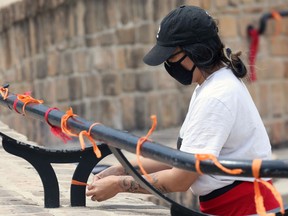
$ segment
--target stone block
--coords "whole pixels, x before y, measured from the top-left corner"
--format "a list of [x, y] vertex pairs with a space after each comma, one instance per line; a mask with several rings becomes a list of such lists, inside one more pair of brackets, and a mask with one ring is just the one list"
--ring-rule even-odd
[[156, 40], [156, 35], [155, 26], [154, 22], [153, 24], [147, 23], [149, 24], [143, 24], [138, 27], [137, 26], [135, 30], [136, 32], [136, 39], [135, 39], [137, 43], [146, 44], [150, 43], [150, 44], [155, 42]]
[[56, 84], [56, 92], [57, 92], [56, 96], [56, 100], [57, 102], [68, 101], [69, 99], [69, 86], [68, 77], [58, 77], [54, 79], [54, 81]]
[[103, 99], [99, 101], [91, 103], [91, 113], [92, 117], [96, 121], [105, 125], [109, 127], [114, 127], [112, 128], [120, 129], [122, 128], [121, 115], [121, 105], [119, 100], [115, 98], [113, 99]]
[[86, 117], [86, 112], [85, 103], [81, 102], [83, 103], [75, 103], [71, 106], [73, 110], [73, 113], [77, 115], [83, 117], [81, 118], [86, 118], [85, 115]]
[[118, 41], [118, 44], [122, 45], [125, 44], [134, 44], [135, 42], [135, 28], [133, 27], [129, 28], [125, 28], [117, 29], [116, 33]]
[[107, 28], [107, 24], [108, 20], [106, 10], [107, 1], [105, 0], [100, 0], [96, 1], [92, 0], [88, 0], [85, 5], [86, 7], [86, 11], [84, 19], [85, 29], [86, 34], [92, 34], [103, 30]]
[[135, 101], [133, 96], [129, 95], [124, 95], [126, 96], [121, 97], [122, 117], [123, 129], [128, 131], [135, 130], [136, 125], [135, 118]]
[[238, 33], [237, 26], [237, 20], [234, 16], [230, 15], [223, 15], [218, 17], [219, 23], [219, 31], [222, 37], [228, 37], [226, 38], [233, 37], [237, 37]]
[[266, 83], [259, 83], [259, 92], [258, 97], [259, 95], [259, 101], [257, 107], [260, 114], [262, 118], [266, 118], [270, 116], [269, 115], [271, 108], [271, 104], [270, 97], [271, 99], [270, 90], [270, 85]]
[[35, 74], [34, 72], [35, 78], [42, 79], [46, 78], [47, 76], [47, 58], [44, 56], [40, 57], [39, 57], [34, 60], [34, 68]]
[[127, 49], [126, 52], [126, 62], [127, 68], [132, 68], [134, 69], [140, 67], [144, 65], [143, 60], [144, 54], [145, 56], [144, 49], [141, 47], [134, 47], [136, 48]]
[[80, 77], [69, 77], [68, 80], [69, 97], [70, 101], [79, 100], [83, 98], [83, 87], [82, 78]]
[[51, 52], [50, 51], [47, 55], [47, 68], [48, 76], [52, 76], [52, 77], [56, 75], [58, 75], [59, 71], [60, 62], [59, 53], [55, 51]]
[[153, 70], [153, 72], [155, 75], [155, 79], [157, 88], [160, 90], [167, 89], [167, 90], [172, 89], [174, 89], [176, 87], [176, 83], [177, 81], [168, 74], [162, 66], [161, 67], [157, 67], [157, 69]]
[[[118, 18], [121, 24], [125, 26], [126, 25], [133, 20], [133, 15], [134, 17], [133, 9], [132, 11], [131, 5], [133, 5], [133, 0], [122, 0], [120, 4], [120, 2], [118, 2], [119, 18]], [[126, 6], [129, 5], [129, 7]]]
[[184, 3], [186, 5], [191, 5], [201, 7], [201, 4], [202, 0], [185, 0]]
[[109, 95], [113, 96], [120, 95], [121, 91], [121, 84], [120, 79], [118, 74], [115, 74], [111, 73], [109, 74], [103, 74], [102, 77], [102, 91], [104, 95]]
[[12, 49], [10, 41], [10, 34], [6, 31], [7, 32], [3, 32], [3, 34], [1, 36], [1, 46], [2, 50], [1, 53], [2, 61], [1, 59], [2, 65], [2, 69], [9, 69], [12, 65]]
[[29, 39], [28, 39], [29, 41], [30, 55], [33, 56], [37, 53], [37, 47], [36, 30], [35, 21], [33, 19], [29, 19], [28, 21], [28, 25]]
[[96, 97], [100, 95], [102, 95], [102, 83], [100, 79], [101, 79], [99, 74], [87, 74], [89, 75], [85, 76], [85, 84], [83, 90], [83, 94], [87, 97]]
[[56, 83], [53, 81], [55, 80], [42, 80], [35, 82], [34, 87], [35, 88], [33, 93], [35, 98], [38, 99], [44, 100], [45, 104], [52, 104], [56, 99], [56, 94], [58, 94], [58, 92], [56, 92], [57, 88], [56, 87]]
[[116, 66], [115, 66], [117, 70], [121, 70], [126, 68], [126, 60], [125, 49], [123, 48], [117, 48], [115, 51], [115, 59], [116, 57], [115, 62]]
[[73, 73], [74, 69], [74, 66], [73, 57], [72, 53], [68, 51], [69, 52], [61, 52], [60, 55], [60, 63], [59, 74], [63, 74], [67, 75]]
[[283, 117], [284, 113], [284, 106], [285, 108], [284, 101], [285, 101], [284, 96], [284, 91], [283, 87], [282, 82], [277, 82], [279, 83], [273, 83], [271, 86], [271, 96], [270, 101], [272, 110], [271, 108], [271, 113], [274, 118], [279, 118]]
[[108, 32], [95, 36], [87, 37], [85, 41], [87, 46], [89, 47], [102, 46], [110, 46], [111, 44], [115, 44], [117, 40], [117, 35], [116, 37], [115, 32]]
[[146, 128], [146, 122], [149, 122], [145, 119], [147, 118], [147, 100], [145, 96], [143, 95], [138, 95], [134, 97], [135, 103], [135, 118], [136, 128], [134, 129], [138, 129], [142, 130]]
[[217, 8], [224, 8], [228, 6], [229, 2], [228, 0], [216, 0], [215, 3]]
[[284, 137], [284, 123], [278, 120], [277, 122], [277, 120], [275, 121], [271, 124], [271, 134], [270, 136], [271, 142], [274, 146], [275, 145], [279, 144]]
[[[152, 5], [153, 11], [153, 20], [160, 23], [160, 22], [170, 11], [176, 7], [175, 1], [157, 0], [158, 1], [153, 1], [153, 7]], [[177, 2], [178, 6], [182, 5], [184, 2], [185, 1]]]
[[[161, 105], [159, 98], [162, 96], [158, 93], [159, 94], [153, 93], [152, 92], [147, 95], [147, 115], [146, 117], [149, 125], [149, 116], [154, 115], [156, 115], [158, 123], [158, 124], [157, 128], [161, 128], [162, 124], [161, 114], [162, 110]], [[151, 126], [151, 122], [150, 120], [150, 124]]]
[[123, 82], [122, 86], [123, 92], [132, 92], [136, 90], [136, 74], [132, 72], [127, 72], [129, 73], [123, 73], [122, 76], [122, 84]]
[[283, 60], [275, 58], [276, 59], [272, 58], [269, 65], [270, 67], [270, 74], [271, 78], [276, 79], [283, 79], [285, 76], [285, 62], [284, 64]]
[[273, 56], [287, 56], [288, 54], [288, 49], [285, 48], [288, 46], [288, 39], [287, 37], [279, 36], [278, 35], [277, 40], [274, 40], [270, 47], [271, 53], [269, 53]]
[[86, 12], [84, 3], [82, 2], [84, 1], [77, 1], [76, 4], [74, 11], [74, 22], [76, 34], [78, 36], [83, 36], [85, 33], [85, 26], [84, 21]]
[[27, 61], [22, 61], [21, 66], [21, 74], [22, 72], [21, 76], [22, 80], [23, 80], [27, 81], [32, 82], [34, 78], [34, 72], [36, 71], [34, 71], [32, 62], [29, 60], [25, 60]]
[[115, 65], [115, 55], [114, 50], [113, 50], [109, 48], [96, 48], [90, 51], [93, 52], [93, 57], [92, 61], [93, 69], [100, 72], [106, 71], [110, 69], [114, 69]]
[[143, 91], [145, 92], [153, 90], [153, 89], [155, 85], [155, 77], [153, 73], [151, 72], [143, 71], [145, 72], [137, 74], [137, 90], [139, 91]]
[[144, 0], [140, 1], [131, 1], [132, 5], [131, 4], [134, 17], [133, 20], [135, 23], [140, 22], [140, 21], [149, 19], [151, 17], [150, 14], [149, 9], [151, 10], [149, 6], [149, 0]]
[[58, 44], [64, 42], [68, 35], [68, 16], [67, 12], [64, 8], [60, 8], [62, 9], [57, 10], [57, 14], [56, 11], [55, 11], [53, 15], [53, 23], [54, 43]]
[[75, 72], [78, 73], [84, 73], [89, 71], [90, 69], [91, 71], [92, 61], [92, 54], [90, 54], [90, 52], [85, 49], [81, 49], [73, 53], [73, 61], [75, 64]]
[[159, 99], [160, 100], [161, 108], [162, 112], [161, 110], [162, 127], [167, 128], [175, 126], [179, 124], [180, 122], [178, 105], [180, 104], [179, 101], [178, 95], [179, 94], [170, 92], [168, 93], [163, 93]]
[[284, 107], [285, 115], [287, 115], [288, 113], [288, 95], [287, 97], [288, 93], [288, 82], [286, 81], [284, 82], [283, 83], [283, 93], [285, 97], [284, 98], [284, 103], [285, 109]]

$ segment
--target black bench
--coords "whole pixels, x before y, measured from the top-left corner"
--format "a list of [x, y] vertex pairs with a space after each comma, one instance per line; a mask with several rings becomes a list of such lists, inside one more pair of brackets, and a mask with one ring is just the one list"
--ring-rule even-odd
[[[78, 163], [78, 164], [71, 179], [86, 183], [93, 169], [101, 159], [112, 153], [111, 152], [106, 144], [101, 144], [98, 146], [102, 154], [102, 158], [98, 159], [95, 155], [92, 147], [88, 147], [83, 152], [80, 148], [76, 150], [63, 150], [49, 149], [31, 145], [25, 143], [14, 139], [0, 132], [0, 136], [2, 137], [2, 143], [3, 147], [7, 152], [25, 159], [36, 169], [41, 179], [44, 190], [44, 206], [47, 208], [56, 208], [60, 206], [59, 189], [58, 180], [51, 163]], [[71, 206], [86, 206], [86, 188], [82, 186], [71, 184], [70, 197]]]

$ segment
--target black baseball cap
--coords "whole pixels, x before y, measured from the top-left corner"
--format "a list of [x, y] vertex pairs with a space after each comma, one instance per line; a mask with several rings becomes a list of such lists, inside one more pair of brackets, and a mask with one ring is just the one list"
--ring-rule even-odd
[[217, 35], [218, 33], [218, 28], [213, 19], [205, 10], [199, 7], [193, 6], [187, 6], [183, 5], [173, 10], [161, 21], [158, 32], [156, 37], [157, 41], [155, 46], [144, 56], [143, 61], [147, 64], [153, 66], [160, 65], [165, 61], [172, 55], [175, 50], [177, 46], [183, 46], [203, 42]]

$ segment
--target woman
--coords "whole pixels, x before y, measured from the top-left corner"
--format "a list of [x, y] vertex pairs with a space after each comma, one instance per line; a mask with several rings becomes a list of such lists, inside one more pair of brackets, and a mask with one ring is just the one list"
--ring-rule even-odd
[[[239, 57], [241, 53], [233, 54], [230, 49], [226, 49], [219, 38], [217, 25], [211, 16], [203, 9], [192, 6], [180, 6], [168, 14], [161, 22], [157, 36], [157, 43], [144, 58], [145, 63], [152, 66], [163, 64], [169, 74], [183, 85], [198, 84], [192, 96], [188, 112], [180, 131], [181, 142], [179, 146], [179, 150], [195, 154], [211, 154], [217, 157], [222, 157], [234, 159], [271, 159], [271, 147], [267, 133], [257, 110], [246, 87], [241, 80], [247, 73], [245, 66]], [[245, 178], [230, 176], [201, 175], [165, 165], [148, 159], [143, 159], [143, 164], [147, 172], [151, 173], [153, 180], [151, 184], [164, 193], [185, 191], [191, 187], [192, 192], [200, 197], [200, 208], [202, 212], [217, 215], [247, 215], [256, 213], [254, 198], [253, 178]], [[93, 183], [89, 186], [87, 194], [94, 200], [101, 201], [114, 196], [119, 192], [148, 193], [132, 177], [127, 175], [121, 166], [114, 166], [95, 176]], [[269, 190], [263, 187], [261, 190], [264, 197], [264, 204], [267, 211], [279, 206]]]

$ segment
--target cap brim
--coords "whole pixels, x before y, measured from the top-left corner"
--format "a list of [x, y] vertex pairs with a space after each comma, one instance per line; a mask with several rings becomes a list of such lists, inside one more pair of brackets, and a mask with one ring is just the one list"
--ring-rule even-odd
[[161, 64], [165, 61], [172, 55], [176, 48], [177, 47], [168, 47], [160, 46], [156, 44], [148, 53], [144, 56], [143, 61], [147, 64], [151, 66], [156, 66]]

